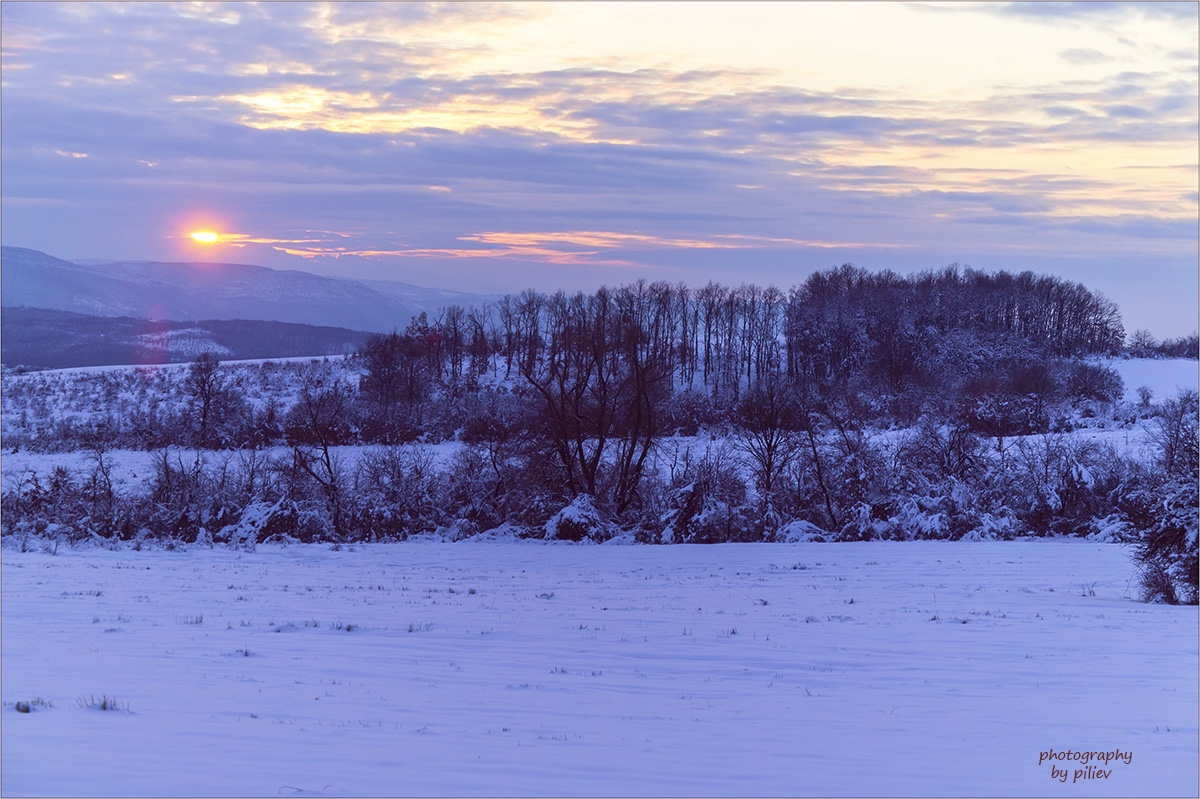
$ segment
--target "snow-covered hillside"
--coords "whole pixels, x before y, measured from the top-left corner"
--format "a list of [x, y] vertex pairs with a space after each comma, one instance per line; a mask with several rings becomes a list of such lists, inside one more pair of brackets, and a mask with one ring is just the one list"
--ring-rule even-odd
[[[1177, 796], [1197, 794], [1197, 610], [1134, 602], [1133, 567], [1125, 548], [1074, 540], [643, 547], [495, 543], [374, 545], [336, 551], [314, 546], [262, 547], [254, 554], [224, 550], [3, 552], [3, 792], [7, 795], [676, 795]], [[1118, 751], [1130, 761], [1045, 760], [1049, 752]]]
[[1104, 362], [1119, 373], [1123, 380], [1126, 401], [1138, 401], [1138, 387], [1148, 387], [1153, 393], [1153, 397], [1160, 399], [1174, 396], [1182, 389], [1197, 390], [1200, 385], [1200, 362], [1192, 359], [1112, 359]]

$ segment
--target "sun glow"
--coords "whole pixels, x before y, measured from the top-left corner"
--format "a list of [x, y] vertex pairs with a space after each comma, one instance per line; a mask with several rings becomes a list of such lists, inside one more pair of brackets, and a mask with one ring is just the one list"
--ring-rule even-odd
[[195, 231], [190, 234], [190, 237], [197, 242], [207, 244], [217, 243], [218, 239], [218, 233], [211, 231]]

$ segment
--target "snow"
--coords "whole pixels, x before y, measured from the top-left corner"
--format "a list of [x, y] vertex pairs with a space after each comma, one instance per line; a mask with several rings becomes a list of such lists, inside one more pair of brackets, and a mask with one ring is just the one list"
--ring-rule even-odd
[[1137, 389], [1141, 386], [1147, 386], [1154, 392], [1153, 397], [1156, 402], [1172, 398], [1182, 389], [1189, 388], [1196, 391], [1200, 384], [1200, 362], [1193, 359], [1114, 359], [1108, 362], [1120, 375], [1124, 383], [1125, 391], [1124, 398], [1129, 402], [1138, 402]]
[[579, 541], [601, 534], [604, 530], [604, 524], [591, 496], [582, 493], [547, 521], [544, 527], [545, 537], [550, 540], [559, 539]]
[[[20, 375], [14, 374], [9, 377], [13, 379], [23, 378], [28, 379], [37, 379], [39, 375], [44, 377], [97, 374], [112, 372], [172, 370], [185, 370], [190, 369], [191, 363], [107, 365], [71, 367], [41, 370]], [[260, 366], [267, 363], [279, 364], [338, 363], [348, 360], [346, 355], [324, 355], [322, 356], [299, 356], [253, 359], [221, 360], [221, 364], [226, 367], [245, 366]]]
[[[49, 476], [59, 465], [75, 473], [85, 473], [96, 466], [96, 456], [89, 451], [81, 450], [62, 452], [37, 452], [21, 450], [0, 454], [0, 472], [6, 480], [16, 479], [28, 472]], [[115, 449], [104, 451], [103, 456], [111, 468], [111, 479], [118, 495], [128, 495], [145, 490], [149, 480], [154, 474], [158, 451]], [[215, 451], [168, 447], [172, 464], [178, 459], [190, 466], [198, 456], [206, 463], [220, 463], [222, 459], [236, 459], [244, 451], [236, 450], [219, 450]], [[330, 447], [331, 453], [348, 467], [354, 467], [366, 455], [386, 449], [385, 445], [347, 445]], [[444, 441], [433, 444], [413, 444], [431, 455], [435, 465], [445, 466], [464, 445], [457, 441]], [[289, 458], [293, 449], [284, 445], [257, 449], [258, 454], [268, 459]]]
[[803, 520], [794, 520], [781, 527], [776, 535], [778, 540], [791, 543], [815, 541], [822, 542], [828, 538], [829, 534], [810, 522]]
[[[2, 779], [4, 795], [943, 795], [1146, 796], [1197, 795], [1197, 608], [1138, 604], [1128, 549], [1080, 540], [683, 546], [599, 546], [472, 540], [456, 544], [403, 543], [346, 548], [261, 546], [253, 553], [228, 550], [2, 552]], [[1039, 760], [1043, 753], [1118, 750], [1132, 759], [1109, 761], [1107, 779], [1056, 780], [1051, 768], [1084, 769], [1080, 759]], [[116, 699], [117, 710], [78, 707], [90, 697]]]
[[209, 352], [221, 359], [233, 353], [232, 349], [216, 343], [207, 331], [197, 328], [170, 330], [158, 333], [147, 333], [135, 337], [134, 341], [146, 348], [161, 351], [172, 356], [194, 359], [202, 353]]

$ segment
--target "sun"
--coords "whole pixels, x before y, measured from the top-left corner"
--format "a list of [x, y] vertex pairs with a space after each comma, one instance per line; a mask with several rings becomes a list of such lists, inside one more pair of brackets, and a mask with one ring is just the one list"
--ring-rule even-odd
[[217, 243], [218, 239], [218, 233], [211, 231], [204, 230], [200, 231], [195, 231], [190, 234], [190, 237], [197, 242], [207, 244]]

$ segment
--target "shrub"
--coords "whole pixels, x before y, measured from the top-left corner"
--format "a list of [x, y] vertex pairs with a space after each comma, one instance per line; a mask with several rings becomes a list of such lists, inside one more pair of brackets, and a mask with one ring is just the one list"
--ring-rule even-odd
[[1197, 604], [1198, 594], [1198, 525], [1197, 508], [1200, 503], [1196, 481], [1189, 480], [1165, 485], [1157, 494], [1160, 501], [1157, 517], [1149, 529], [1144, 530], [1136, 547], [1136, 559], [1140, 562], [1143, 599], [1149, 602], [1164, 602], [1168, 604]]
[[666, 543], [710, 543], [749, 540], [751, 527], [750, 509], [746, 507], [747, 487], [738, 470], [738, 463], [727, 445], [709, 446], [699, 461], [691, 462], [689, 457], [675, 475], [669, 501], [670, 509], [664, 519], [666, 525], [661, 538]]
[[358, 469], [355, 492], [359, 507], [357, 524], [361, 535], [403, 539], [413, 534], [435, 530], [439, 522], [436, 501], [440, 477], [428, 448], [420, 445], [401, 445], [380, 448], [364, 455]]
[[1082, 362], [1075, 362], [1068, 369], [1066, 389], [1069, 395], [1075, 398], [1105, 402], [1115, 402], [1123, 396], [1124, 384], [1119, 374], [1113, 369], [1104, 365]]
[[687, 390], [669, 396], [663, 404], [663, 429], [666, 433], [687, 436], [694, 436], [702, 429], [713, 429], [728, 422], [729, 413], [718, 405], [705, 391]]
[[606, 527], [592, 497], [586, 494], [581, 494], [547, 521], [545, 526], [546, 538], [571, 541], [594, 540], [601, 540], [606, 537]]

